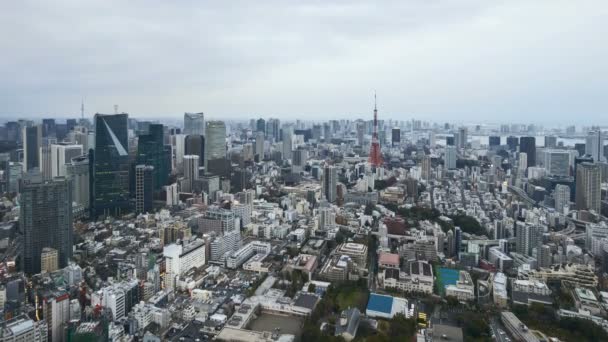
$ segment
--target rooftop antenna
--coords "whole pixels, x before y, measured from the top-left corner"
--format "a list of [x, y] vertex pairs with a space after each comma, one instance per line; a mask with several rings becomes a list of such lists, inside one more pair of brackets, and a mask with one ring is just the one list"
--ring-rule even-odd
[[116, 103], [114, 106], [114, 113], [117, 114], [118, 114], [118, 107], [119, 107]]

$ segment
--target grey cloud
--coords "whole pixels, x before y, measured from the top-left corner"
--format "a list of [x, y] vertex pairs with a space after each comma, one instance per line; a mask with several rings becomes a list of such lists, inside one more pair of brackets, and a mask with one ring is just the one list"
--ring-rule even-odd
[[388, 1], [377, 3], [366, 1], [101, 1], [3, 2], [0, 6], [0, 44], [0, 115], [40, 115], [77, 113], [81, 96], [86, 98], [88, 111], [110, 111], [114, 103], [135, 116], [164, 116], [197, 109], [218, 117], [243, 117], [254, 113], [288, 118], [369, 115], [372, 90], [378, 91], [384, 116], [466, 121], [547, 120], [558, 118], [603, 123], [607, 106], [605, 98], [608, 47], [603, 40], [608, 30], [608, 5], [601, 1]]

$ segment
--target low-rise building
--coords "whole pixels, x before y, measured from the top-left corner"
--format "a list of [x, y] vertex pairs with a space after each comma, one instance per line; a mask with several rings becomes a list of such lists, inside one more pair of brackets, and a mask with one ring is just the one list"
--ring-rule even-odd
[[370, 317], [390, 319], [399, 313], [403, 314], [407, 318], [413, 317], [414, 312], [414, 305], [408, 306], [408, 301], [403, 298], [395, 297], [373, 293], [371, 292], [366, 310], [366, 315]]
[[461, 270], [459, 273], [459, 278], [456, 284], [445, 285], [445, 292], [446, 296], [452, 296], [457, 298], [460, 302], [470, 301], [475, 299], [474, 285], [471, 277], [469, 273]]
[[398, 289], [407, 292], [420, 292], [430, 294], [434, 293], [433, 292], [434, 279], [431, 265], [422, 261], [416, 261], [409, 264], [408, 271], [406, 272], [393, 268], [388, 268], [384, 270], [383, 277], [383, 284], [384, 288], [389, 288]]
[[547, 305], [551, 305], [553, 302], [551, 296], [551, 292], [546, 283], [535, 280], [529, 280], [515, 279], [512, 284], [512, 299], [514, 304], [526, 305], [530, 305], [535, 302]]

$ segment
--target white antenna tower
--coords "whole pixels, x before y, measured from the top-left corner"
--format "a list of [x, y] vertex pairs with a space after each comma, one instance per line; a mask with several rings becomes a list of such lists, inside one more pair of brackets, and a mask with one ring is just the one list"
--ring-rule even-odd
[[114, 106], [114, 110], [115, 114], [118, 114], [118, 109], [119, 107], [116, 103]]

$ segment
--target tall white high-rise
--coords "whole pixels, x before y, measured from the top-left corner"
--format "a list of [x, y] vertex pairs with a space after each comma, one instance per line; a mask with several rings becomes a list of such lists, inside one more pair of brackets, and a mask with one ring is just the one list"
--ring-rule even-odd
[[456, 167], [456, 158], [457, 160], [456, 153], [456, 148], [457, 147], [448, 145], [445, 149], [445, 167], [448, 169], [455, 169]]
[[292, 134], [291, 127], [285, 127], [283, 128], [282, 135], [282, 158], [285, 159], [291, 159], [292, 157], [292, 147], [293, 149]]
[[527, 153], [523, 152], [520, 152], [518, 158], [518, 166], [520, 173], [525, 173], [525, 172], [527, 168]]
[[554, 191], [555, 209], [560, 213], [567, 214], [569, 209], [570, 199], [570, 187], [566, 185], [562, 184], [557, 184]]
[[72, 158], [75, 158], [83, 155], [83, 149], [82, 145], [62, 144], [55, 144], [50, 146], [51, 156], [51, 177], [65, 177], [67, 174], [66, 170], [66, 166], [71, 163]]
[[188, 135], [205, 135], [205, 130], [204, 115], [201, 111], [200, 113], [184, 113], [184, 127], [183, 134]]
[[586, 154], [592, 156], [595, 162], [603, 160], [603, 136], [601, 130], [598, 130], [589, 132], [586, 138], [585, 151]]

